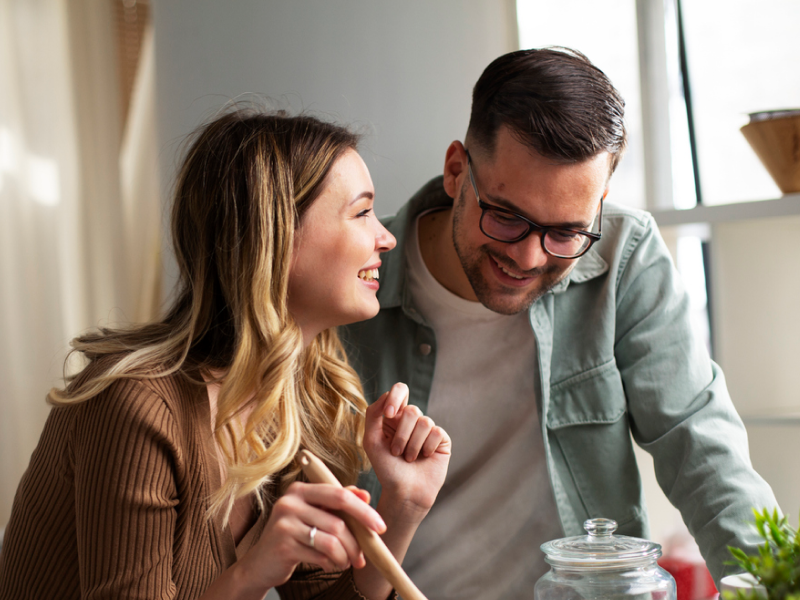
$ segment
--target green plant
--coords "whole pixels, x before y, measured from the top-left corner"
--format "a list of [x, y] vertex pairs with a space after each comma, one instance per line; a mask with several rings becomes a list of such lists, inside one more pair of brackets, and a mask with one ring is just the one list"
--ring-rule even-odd
[[[736, 565], [751, 575], [765, 588], [768, 600], [800, 600], [800, 533], [790, 526], [786, 518], [779, 516], [777, 508], [770, 513], [766, 508], [760, 512], [754, 509], [755, 526], [759, 534], [765, 541], [757, 555], [749, 555], [739, 548], [728, 547], [735, 560], [730, 563]], [[755, 590], [744, 591], [739, 589], [736, 593], [725, 592], [724, 596], [725, 600], [755, 600], [759, 597]]]

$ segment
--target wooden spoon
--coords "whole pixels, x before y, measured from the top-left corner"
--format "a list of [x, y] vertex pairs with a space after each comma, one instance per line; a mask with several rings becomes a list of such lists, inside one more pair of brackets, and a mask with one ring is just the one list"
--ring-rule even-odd
[[[374, 565], [404, 600], [428, 600], [411, 580], [399, 564], [394, 556], [377, 533], [373, 530], [367, 528], [347, 513], [339, 512], [338, 516], [342, 518], [358, 542], [363, 553]], [[325, 483], [341, 487], [340, 483], [333, 474], [321, 460], [308, 450], [301, 450], [299, 454], [302, 468], [306, 476], [311, 483]]]

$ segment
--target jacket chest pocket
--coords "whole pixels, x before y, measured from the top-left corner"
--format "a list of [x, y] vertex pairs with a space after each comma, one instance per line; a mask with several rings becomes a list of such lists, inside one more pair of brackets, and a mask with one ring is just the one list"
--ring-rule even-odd
[[620, 375], [613, 360], [558, 383], [552, 386], [547, 417], [548, 436], [554, 460], [560, 467], [562, 484], [579, 518], [607, 517], [618, 521], [618, 533], [641, 536], [646, 530], [646, 517], [643, 508], [641, 483], [631, 440], [625, 392]]

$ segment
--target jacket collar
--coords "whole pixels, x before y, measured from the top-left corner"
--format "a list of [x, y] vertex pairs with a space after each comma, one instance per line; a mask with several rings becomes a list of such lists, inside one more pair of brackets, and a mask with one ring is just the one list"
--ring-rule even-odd
[[571, 283], [581, 283], [597, 277], [606, 272], [609, 268], [608, 264], [596, 251], [593, 246], [588, 252], [577, 260], [577, 264], [567, 277], [551, 289], [549, 293], [556, 294], [563, 293]]
[[[384, 256], [380, 270], [380, 278], [381, 286], [377, 295], [382, 308], [398, 307], [404, 304], [404, 296], [407, 292], [406, 238], [409, 227], [413, 226], [419, 214], [437, 208], [450, 208], [454, 201], [446, 193], [443, 186], [443, 177], [439, 176], [428, 182], [393, 216], [382, 219], [386, 227], [395, 237], [397, 241], [396, 247]], [[593, 248], [580, 258], [568, 277], [561, 281], [548, 293], [559, 294], [566, 290], [570, 283], [582, 283], [605, 273], [609, 268], [607, 263]]]

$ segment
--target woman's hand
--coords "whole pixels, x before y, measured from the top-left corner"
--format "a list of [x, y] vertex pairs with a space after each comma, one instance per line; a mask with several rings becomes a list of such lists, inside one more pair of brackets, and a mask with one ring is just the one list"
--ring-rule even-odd
[[398, 382], [367, 409], [364, 447], [368, 455], [382, 488], [379, 510], [387, 518], [420, 522], [431, 508], [444, 481], [451, 452], [451, 442], [447, 433], [416, 407], [408, 404], [408, 386]]
[[369, 493], [353, 487], [345, 488], [324, 484], [311, 484], [295, 482], [288, 489], [286, 493], [274, 503], [269, 519], [258, 542], [240, 562], [246, 562], [246, 580], [259, 587], [270, 588], [287, 582], [300, 562], [319, 565], [326, 571], [343, 570], [351, 566], [358, 568], [365, 566], [365, 560], [356, 540], [340, 517], [336, 516], [332, 511], [340, 511], [350, 514], [366, 527], [380, 534], [385, 532], [386, 526], [378, 513], [369, 506]]

